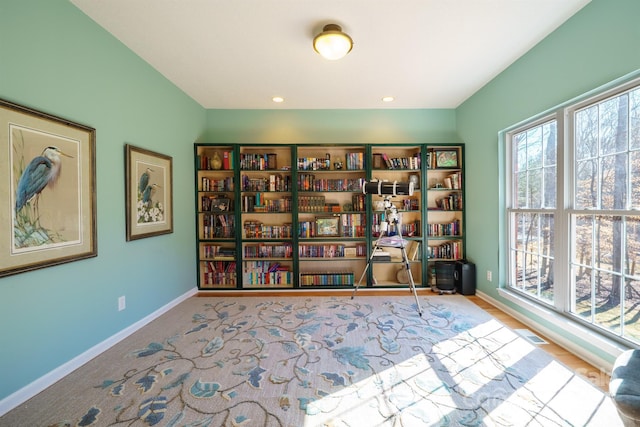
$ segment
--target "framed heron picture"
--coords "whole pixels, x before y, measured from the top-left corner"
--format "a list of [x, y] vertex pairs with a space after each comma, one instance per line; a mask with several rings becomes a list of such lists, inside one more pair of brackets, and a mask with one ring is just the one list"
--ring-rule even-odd
[[172, 157], [128, 144], [125, 144], [125, 179], [126, 240], [128, 241], [165, 234], [173, 232], [172, 162]]
[[7, 201], [0, 206], [0, 277], [97, 256], [95, 172], [95, 129], [90, 127], [7, 101], [0, 99], [0, 151], [0, 199]]

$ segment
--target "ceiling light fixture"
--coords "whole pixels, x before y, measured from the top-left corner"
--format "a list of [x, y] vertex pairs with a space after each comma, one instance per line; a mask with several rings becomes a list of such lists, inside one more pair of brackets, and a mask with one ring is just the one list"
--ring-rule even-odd
[[280, 103], [284, 102], [284, 98], [279, 96], [274, 96], [272, 99], [272, 101], [276, 103]]
[[342, 28], [336, 24], [328, 24], [324, 26], [323, 31], [314, 38], [313, 43], [314, 50], [327, 60], [336, 60], [341, 58], [350, 52], [353, 46], [353, 41], [350, 36], [342, 32]]
[[385, 102], [393, 102], [395, 98], [392, 96], [384, 96], [383, 98], [382, 96], [382, 101]]

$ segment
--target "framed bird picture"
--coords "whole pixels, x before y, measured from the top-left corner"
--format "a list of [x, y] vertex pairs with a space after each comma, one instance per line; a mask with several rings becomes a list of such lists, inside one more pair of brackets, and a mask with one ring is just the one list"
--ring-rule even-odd
[[172, 157], [128, 144], [125, 144], [125, 179], [126, 240], [128, 241], [165, 234], [173, 232], [172, 164]]
[[8, 201], [0, 206], [0, 277], [97, 256], [95, 169], [95, 129], [90, 127], [7, 101], [0, 99], [0, 151], [5, 154], [0, 157], [0, 200]]

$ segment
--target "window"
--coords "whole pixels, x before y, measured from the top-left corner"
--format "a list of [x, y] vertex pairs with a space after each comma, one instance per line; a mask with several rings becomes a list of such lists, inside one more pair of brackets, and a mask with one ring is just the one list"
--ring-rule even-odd
[[511, 140], [512, 165], [511, 182], [511, 193], [512, 207], [509, 214], [511, 233], [509, 253], [511, 268], [510, 286], [541, 301], [552, 303], [554, 294], [553, 265], [554, 261], [553, 252], [554, 225], [556, 201], [557, 171], [556, 155], [557, 149], [557, 124], [555, 120], [551, 120], [514, 134]]
[[[508, 170], [510, 174], [507, 213], [509, 220], [509, 287], [544, 305], [562, 312], [607, 334], [626, 341], [640, 343], [640, 82], [632, 83], [583, 102], [558, 109], [553, 116], [514, 130], [508, 134]], [[556, 131], [566, 125], [567, 133]]]

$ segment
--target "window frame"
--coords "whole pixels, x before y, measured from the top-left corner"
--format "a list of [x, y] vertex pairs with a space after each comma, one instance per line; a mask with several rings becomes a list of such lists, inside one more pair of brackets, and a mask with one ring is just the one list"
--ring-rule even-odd
[[[556, 112], [541, 115], [531, 120], [511, 129], [505, 133], [505, 142], [506, 165], [505, 169], [506, 197], [505, 203], [506, 211], [506, 255], [507, 279], [504, 285], [509, 289], [543, 306], [557, 310], [562, 310], [557, 304], [557, 296], [552, 303], [538, 298], [513, 286], [512, 281], [517, 273], [513, 268], [513, 258], [512, 251], [513, 233], [517, 232], [513, 227], [512, 214], [517, 213], [529, 213], [552, 214], [554, 219], [554, 235], [558, 237], [558, 224], [561, 199], [560, 193], [563, 189], [556, 185], [556, 199], [555, 208], [544, 207], [536, 208], [513, 208], [514, 202], [517, 197], [513, 184], [513, 162], [514, 158], [513, 147], [513, 140], [514, 136], [553, 121], [556, 121], [556, 176], [558, 180], [563, 170], [561, 159], [560, 141], [564, 141], [560, 136], [563, 131], [564, 122], [562, 117], [558, 117]], [[558, 265], [556, 251], [554, 251], [554, 283], [557, 283]], [[554, 291], [554, 297], [559, 293], [557, 287]], [[564, 297], [559, 299], [564, 302]], [[554, 241], [558, 241], [557, 237]]]
[[[631, 216], [639, 215], [640, 211], [628, 205], [624, 210], [592, 209], [575, 209], [576, 183], [575, 171], [576, 155], [574, 140], [575, 136], [575, 114], [579, 111], [635, 89], [640, 89], [640, 71], [631, 74], [546, 111], [500, 132], [499, 137], [504, 155], [503, 161], [504, 193], [503, 217], [505, 228], [503, 258], [506, 276], [499, 289], [521, 296], [528, 302], [521, 307], [531, 304], [550, 310], [607, 338], [628, 346], [635, 346], [639, 343], [629, 337], [622, 336], [625, 322], [621, 322], [620, 334], [614, 333], [597, 324], [582, 319], [571, 311], [574, 307], [574, 285], [571, 275], [574, 258], [572, 240], [574, 226], [572, 219], [577, 215], [586, 213], [591, 214]], [[513, 187], [513, 139], [515, 135], [553, 120], [557, 123], [557, 151], [556, 204], [555, 209], [546, 208], [526, 209], [513, 208], [516, 191]], [[514, 232], [512, 218], [514, 212], [554, 213], [554, 299], [551, 303], [533, 296], [513, 286], [512, 281], [515, 276], [511, 246]], [[623, 252], [623, 258], [627, 257], [627, 252]]]

